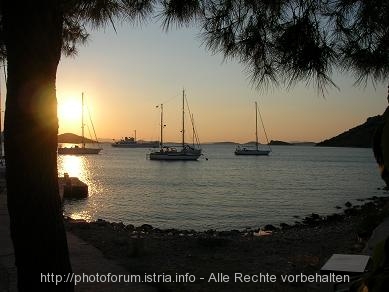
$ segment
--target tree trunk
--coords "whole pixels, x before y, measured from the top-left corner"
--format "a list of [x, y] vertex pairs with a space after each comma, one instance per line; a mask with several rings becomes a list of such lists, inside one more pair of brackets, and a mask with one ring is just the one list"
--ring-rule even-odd
[[71, 272], [66, 236], [59, 193], [57, 171], [57, 139], [58, 127], [55, 85], [57, 67], [60, 59], [62, 42], [62, 14], [59, 0], [18, 1], [2, 1], [3, 24], [4, 26], [8, 71], [6, 108], [5, 119], [5, 147], [7, 171], [6, 175], [7, 183], [8, 203], [11, 225], [11, 235], [14, 245], [18, 279], [18, 287], [20, 291], [73, 291], [73, 283], [45, 283], [45, 275], [51, 274], [65, 276]]

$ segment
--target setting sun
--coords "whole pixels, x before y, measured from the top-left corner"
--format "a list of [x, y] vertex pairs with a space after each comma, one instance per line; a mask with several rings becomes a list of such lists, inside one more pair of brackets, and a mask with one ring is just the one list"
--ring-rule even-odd
[[79, 121], [81, 118], [81, 110], [82, 112], [80, 101], [75, 99], [69, 99], [58, 103], [58, 116], [60, 120], [61, 121], [66, 122], [70, 122]]

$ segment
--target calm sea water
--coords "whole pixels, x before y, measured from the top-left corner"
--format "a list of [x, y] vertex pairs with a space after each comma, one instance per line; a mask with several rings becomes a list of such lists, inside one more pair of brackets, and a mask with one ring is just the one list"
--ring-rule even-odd
[[149, 149], [116, 149], [107, 144], [100, 155], [79, 157], [73, 156], [59, 156], [58, 161], [60, 176], [65, 172], [78, 177], [89, 185], [89, 198], [80, 200], [66, 200], [64, 204], [64, 213], [75, 218], [90, 220], [102, 219], [136, 225], [147, 223], [160, 228], [177, 228], [201, 230], [211, 229], [224, 230], [263, 226], [265, 224], [293, 223], [296, 215], [303, 217], [313, 212], [325, 215], [337, 212], [336, 206], [344, 206], [345, 202], [359, 203], [357, 199], [383, 195], [383, 191], [378, 189], [384, 185], [379, 176], [371, 149], [341, 148], [327, 148], [303, 146], [274, 146], [272, 154], [268, 157], [254, 157], [234, 156], [234, 145], [203, 145], [203, 149], [208, 160], [202, 159], [196, 162], [172, 162], [152, 161], [145, 159]]

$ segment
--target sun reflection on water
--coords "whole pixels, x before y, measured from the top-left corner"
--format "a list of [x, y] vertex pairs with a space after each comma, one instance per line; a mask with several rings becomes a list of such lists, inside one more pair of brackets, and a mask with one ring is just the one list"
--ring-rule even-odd
[[58, 171], [60, 175], [64, 173], [68, 173], [70, 175], [68, 176], [73, 176], [77, 177], [84, 176], [85, 170], [84, 164], [83, 157], [77, 156], [61, 156], [59, 159], [58, 167]]
[[[65, 155], [61, 156], [58, 156], [58, 175], [63, 177], [64, 173], [68, 173], [70, 177], [76, 177], [88, 185], [88, 197], [93, 196], [96, 190], [94, 182], [93, 184], [92, 176], [87, 158], [82, 156]], [[87, 207], [92, 203], [88, 199], [77, 200], [73, 200], [73, 199], [65, 201], [66, 208], [65, 209], [65, 215], [70, 217], [74, 219], [83, 219], [89, 222], [93, 216], [93, 212], [96, 208]]]
[[71, 217], [73, 219], [77, 220], [82, 219], [88, 222], [90, 222], [92, 218], [91, 214], [87, 211], [86, 210], [84, 211], [78, 212], [74, 212], [69, 215], [69, 217]]

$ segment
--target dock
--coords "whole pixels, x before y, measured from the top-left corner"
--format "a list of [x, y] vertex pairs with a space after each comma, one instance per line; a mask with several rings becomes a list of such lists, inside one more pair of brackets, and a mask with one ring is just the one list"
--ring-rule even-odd
[[59, 177], [58, 180], [59, 187], [61, 200], [65, 199], [66, 198], [73, 198], [75, 199], [80, 198], [84, 198], [88, 197], [88, 185], [80, 180], [76, 177], [70, 177], [66, 172], [63, 177]]

